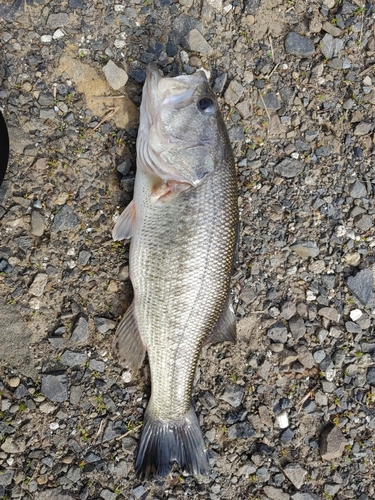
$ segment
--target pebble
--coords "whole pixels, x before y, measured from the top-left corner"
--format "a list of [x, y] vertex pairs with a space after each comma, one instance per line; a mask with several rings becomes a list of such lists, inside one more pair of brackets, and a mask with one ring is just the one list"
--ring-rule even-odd
[[281, 176], [287, 178], [293, 178], [297, 176], [304, 171], [304, 164], [298, 160], [293, 158], [286, 158], [278, 163], [274, 168], [276, 173]]
[[227, 81], [228, 75], [227, 73], [220, 73], [216, 78], [213, 86], [213, 90], [216, 94], [217, 93], [221, 94], [223, 91]]
[[13, 454], [24, 453], [26, 446], [24, 442], [20, 440], [21, 439], [16, 440], [11, 437], [7, 437], [0, 447], [2, 451], [6, 453]]
[[345, 323], [345, 327], [347, 331], [347, 332], [352, 333], [362, 334], [362, 330], [359, 325], [351, 321], [349, 321]]
[[62, 364], [72, 368], [73, 367], [84, 365], [88, 359], [86, 354], [79, 352], [68, 350], [66, 350], [61, 356], [60, 360]]
[[47, 43], [45, 44], [51, 43], [53, 38], [52, 39], [52, 35], [42, 35], [41, 38], [41, 42], [43, 43]]
[[39, 297], [43, 295], [45, 287], [48, 281], [48, 275], [45, 273], [38, 273], [34, 279], [32, 284], [30, 286], [29, 290], [30, 294], [36, 297]]
[[[0, 486], [9, 486], [12, 482], [14, 474], [14, 472], [16, 471], [12, 470], [5, 471], [7, 470], [0, 472]], [[4, 494], [4, 498], [5, 500], [5, 496]]]
[[366, 376], [367, 383], [371, 386], [375, 386], [375, 367], [372, 367], [368, 369]]
[[89, 364], [89, 368], [93, 371], [99, 372], [100, 373], [104, 373], [105, 369], [105, 364], [103, 361], [99, 360], [91, 359]]
[[79, 220], [77, 216], [71, 207], [67, 205], [63, 205], [59, 210], [55, 216], [51, 228], [51, 232], [56, 232], [70, 230], [75, 228], [79, 224]]
[[300, 489], [303, 485], [305, 481], [305, 477], [307, 473], [307, 471], [301, 467], [298, 463], [288, 463], [283, 469], [283, 471], [286, 476], [292, 483], [297, 489]]
[[347, 284], [352, 293], [354, 293], [360, 302], [365, 306], [370, 305], [373, 300], [373, 275], [370, 269], [363, 269], [358, 273], [354, 276], [350, 276], [347, 280]]
[[20, 382], [20, 378], [18, 377], [13, 377], [8, 380], [8, 385], [13, 388], [17, 388], [19, 386]]
[[146, 493], [146, 489], [141, 485], [140, 485], [135, 488], [134, 487], [133, 491], [132, 491], [135, 496], [136, 499], [141, 497]]
[[280, 438], [283, 443], [286, 444], [290, 443], [293, 439], [295, 435], [291, 429], [289, 428], [288, 428], [281, 434]]
[[360, 262], [361, 258], [361, 255], [357, 252], [352, 252], [354, 253], [349, 253], [345, 255], [345, 260], [348, 265], [355, 267], [357, 267]]
[[227, 90], [225, 91], [224, 98], [227, 103], [231, 106], [235, 106], [241, 98], [244, 92], [244, 89], [241, 84], [236, 81], [237, 80], [232, 80], [229, 84]]
[[83, 315], [79, 315], [79, 316], [74, 326], [72, 334], [71, 339], [73, 342], [80, 343], [85, 342], [88, 338], [89, 334], [88, 327], [88, 322], [87, 318]]
[[305, 368], [310, 369], [314, 367], [315, 365], [314, 357], [313, 356], [309, 349], [306, 346], [300, 345], [296, 347], [296, 348], [298, 355], [298, 360]]
[[233, 385], [228, 387], [227, 387], [224, 392], [220, 399], [225, 401], [231, 405], [231, 406], [236, 408], [237, 407], [241, 404], [244, 394], [244, 388], [238, 385]]
[[66, 372], [56, 372], [48, 374], [43, 374], [41, 378], [41, 393], [47, 397], [51, 400], [57, 402], [62, 402], [67, 400], [68, 394], [68, 380]]
[[321, 434], [319, 443], [321, 456], [325, 460], [333, 460], [342, 456], [347, 442], [342, 432], [339, 427], [329, 424], [323, 430]]
[[115, 90], [119, 90], [121, 88], [126, 84], [128, 80], [128, 76], [126, 72], [121, 68], [117, 66], [114, 62], [110, 60], [106, 65], [102, 68], [107, 81], [111, 88]]
[[367, 189], [365, 184], [357, 179], [351, 184], [350, 183], [348, 190], [351, 197], [356, 199], [366, 197], [367, 195]]
[[47, 22], [47, 27], [55, 30], [55, 29], [63, 27], [68, 23], [69, 17], [67, 13], [61, 12], [59, 13], [53, 14], [53, 13], [49, 15]]
[[322, 498], [317, 495], [307, 492], [298, 492], [291, 497], [292, 499], [293, 500], [322, 500], [320, 499]]
[[288, 500], [290, 499], [290, 495], [284, 492], [280, 489], [276, 488], [273, 486], [265, 486], [263, 489], [264, 492], [270, 500]]
[[340, 319], [340, 315], [337, 311], [336, 309], [329, 307], [324, 307], [320, 309], [319, 308], [318, 314], [328, 319], [337, 323], [338, 323]]
[[289, 320], [289, 327], [291, 332], [294, 339], [297, 340], [301, 338], [305, 335], [306, 332], [306, 328], [304, 320], [299, 316], [295, 316]]
[[285, 39], [285, 47], [286, 53], [300, 57], [308, 57], [312, 56], [315, 52], [315, 48], [314, 43], [310, 39], [300, 35], [295, 32], [289, 32]]
[[99, 332], [104, 334], [105, 333], [110, 330], [114, 329], [118, 323], [115, 321], [104, 317], [100, 317], [96, 316], [95, 318], [94, 316], [94, 322]]
[[213, 49], [212, 48], [200, 32], [195, 28], [188, 33], [182, 41], [182, 44], [185, 49], [201, 53], [208, 56], [212, 53]]
[[326, 33], [321, 42], [321, 50], [323, 54], [327, 59], [331, 59], [339, 54], [339, 53], [344, 47], [343, 41], [342, 40], [338, 38], [334, 38], [331, 34], [327, 33]]
[[44, 232], [45, 228], [45, 219], [41, 213], [37, 210], [32, 210], [31, 215], [31, 233], [35, 236], [42, 236]]
[[288, 415], [286, 411], [284, 411], [282, 412], [276, 416], [276, 421], [280, 429], [284, 429], [288, 427], [289, 426], [289, 422]]
[[263, 380], [267, 380], [268, 379], [271, 368], [271, 364], [270, 363], [266, 358], [261, 365], [259, 367], [257, 371], [259, 378], [260, 376]]
[[371, 216], [367, 214], [363, 213], [354, 217], [354, 224], [361, 230], [365, 232], [369, 230], [373, 227], [373, 220]]
[[288, 333], [287, 329], [283, 323], [278, 322], [273, 325], [267, 330], [267, 335], [273, 342], [284, 343], [287, 341], [287, 333]]
[[52, 37], [54, 40], [58, 40], [62, 39], [65, 35], [65, 33], [60, 28], [58, 29], [54, 32], [54, 33]]
[[105, 500], [114, 500], [116, 499], [118, 495], [110, 490], [108, 489], [103, 489], [100, 493], [100, 497], [104, 499]]
[[268, 110], [278, 111], [281, 107], [281, 104], [279, 100], [274, 92], [269, 92], [263, 96], [263, 99], [259, 98], [257, 104], [260, 108], [264, 109], [265, 106]]

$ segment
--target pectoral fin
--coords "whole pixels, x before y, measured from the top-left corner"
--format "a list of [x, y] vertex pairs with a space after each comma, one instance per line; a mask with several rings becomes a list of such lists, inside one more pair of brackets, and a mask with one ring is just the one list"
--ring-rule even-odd
[[134, 301], [128, 309], [119, 324], [112, 344], [112, 350], [115, 357], [118, 358], [120, 365], [136, 369], [142, 365], [146, 351], [146, 347], [142, 340], [139, 332], [134, 310]]
[[231, 297], [229, 292], [220, 317], [217, 323], [214, 327], [210, 336], [207, 338], [206, 343], [216, 343], [223, 342], [227, 341], [235, 343], [236, 341], [236, 319], [233, 307]]
[[114, 241], [122, 240], [127, 239], [131, 239], [135, 222], [136, 215], [135, 204], [133, 199], [122, 213], [118, 219], [112, 232], [112, 236]]

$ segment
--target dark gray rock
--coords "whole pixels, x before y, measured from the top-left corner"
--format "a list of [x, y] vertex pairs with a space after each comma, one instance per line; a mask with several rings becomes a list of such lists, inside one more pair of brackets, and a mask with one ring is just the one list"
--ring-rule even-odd
[[344, 451], [347, 442], [339, 427], [329, 424], [323, 430], [321, 434], [319, 443], [321, 456], [325, 460], [332, 460], [341, 457]]
[[293, 431], [289, 428], [288, 428], [281, 434], [280, 438], [283, 443], [286, 444], [290, 443], [294, 437], [294, 435]]
[[370, 367], [367, 372], [366, 377], [367, 383], [372, 386], [375, 386], [375, 367]]
[[67, 400], [68, 394], [68, 380], [66, 372], [60, 371], [42, 375], [41, 382], [41, 393], [51, 400], [57, 402], [62, 402]]
[[308, 57], [312, 56], [315, 52], [315, 47], [313, 42], [309, 39], [303, 36], [302, 36], [295, 32], [291, 32], [286, 35], [285, 41], [285, 47], [286, 53], [297, 56], [302, 57]]
[[85, 364], [88, 358], [87, 355], [81, 352], [77, 352], [69, 350], [66, 350], [61, 356], [60, 360], [62, 364], [67, 366], [70, 367], [74, 367], [79, 366]]
[[90, 370], [98, 372], [103, 373], [105, 369], [105, 364], [103, 361], [99, 360], [91, 359], [89, 365]]
[[288, 178], [293, 178], [300, 174], [304, 170], [305, 166], [300, 161], [293, 158], [286, 158], [283, 160], [274, 167], [276, 173], [283, 177]]
[[140, 485], [135, 488], [134, 487], [133, 491], [132, 491], [136, 499], [141, 498], [146, 492], [146, 490], [143, 485]]
[[254, 435], [255, 434], [255, 430], [251, 428], [250, 424], [246, 422], [241, 422], [243, 423], [238, 423], [234, 424], [228, 428], [228, 432], [227, 434], [228, 438], [233, 439], [245, 439], [250, 437]]
[[373, 275], [371, 269], [363, 269], [358, 273], [354, 276], [350, 276], [347, 281], [347, 284], [349, 288], [356, 296], [361, 303], [365, 306], [370, 305], [373, 300]]
[[281, 108], [281, 104], [279, 100], [274, 92], [269, 92], [263, 96], [263, 100], [259, 98], [257, 103], [259, 107], [263, 109], [265, 104], [266, 108], [269, 110], [273, 110], [275, 111], [280, 109]]
[[272, 341], [281, 343], [285, 343], [287, 340], [287, 329], [283, 323], [277, 322], [268, 329], [267, 334], [267, 335]]
[[228, 76], [228, 74], [226, 73], [221, 73], [223, 74], [219, 74], [216, 78], [213, 87], [213, 91], [217, 93], [222, 93], [226, 84]]
[[260, 5], [261, 0], [244, 0], [243, 9], [244, 13], [254, 15], [257, 11]]
[[320, 497], [312, 493], [306, 492], [298, 492], [291, 497], [292, 499], [293, 500], [321, 500]]
[[71, 339], [73, 342], [80, 343], [85, 342], [87, 339], [89, 334], [88, 329], [88, 322], [87, 318], [83, 315], [79, 315], [79, 316], [75, 324], [72, 334]]
[[12, 482], [15, 470], [6, 470], [1, 472], [0, 473], [0, 486], [9, 486]]
[[349, 321], [345, 323], [345, 325], [347, 332], [352, 333], [362, 333], [362, 330], [359, 325], [351, 321]]
[[233, 385], [226, 388], [223, 394], [220, 398], [220, 399], [225, 401], [231, 405], [233, 407], [237, 407], [241, 404], [244, 394], [244, 388], [238, 385]]
[[88, 262], [92, 255], [90, 251], [86, 251], [84, 250], [79, 252], [78, 261], [80, 265], [85, 266], [86, 266]]
[[69, 0], [68, 6], [72, 9], [82, 9], [83, 7], [83, 0]]
[[129, 76], [133, 79], [138, 83], [144, 83], [144, 82], [146, 78], [146, 71], [142, 69], [131, 69], [129, 72]]
[[61, 231], [70, 230], [77, 226], [79, 222], [78, 218], [71, 207], [67, 205], [63, 205], [57, 213], [52, 223], [51, 232], [57, 232]]

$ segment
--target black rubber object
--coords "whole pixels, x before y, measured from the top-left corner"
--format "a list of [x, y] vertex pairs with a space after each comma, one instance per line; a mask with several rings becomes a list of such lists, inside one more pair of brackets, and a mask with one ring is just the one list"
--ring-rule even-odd
[[0, 110], [0, 186], [5, 176], [9, 157], [9, 137], [5, 121]]

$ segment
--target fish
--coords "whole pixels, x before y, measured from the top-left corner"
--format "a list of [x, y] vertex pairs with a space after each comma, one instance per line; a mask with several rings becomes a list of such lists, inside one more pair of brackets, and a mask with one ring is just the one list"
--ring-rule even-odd
[[202, 345], [207, 342], [236, 341], [236, 320], [230, 292], [230, 283], [238, 232], [238, 201], [236, 173], [232, 149], [221, 111], [204, 71], [173, 77], [163, 77], [154, 63], [147, 67], [140, 110], [140, 122], [136, 144], [137, 162], [133, 199], [117, 220], [112, 233], [113, 240], [130, 240], [129, 259], [129, 274], [134, 292], [134, 299], [117, 327], [113, 342], [113, 353], [122, 365], [136, 370], [142, 365], [147, 351], [151, 375], [151, 395], [144, 415], [141, 436], [135, 462], [135, 472], [139, 478], [166, 477], [176, 462], [181, 469], [192, 475], [208, 474], [210, 467], [205, 443], [192, 403], [192, 385]]

